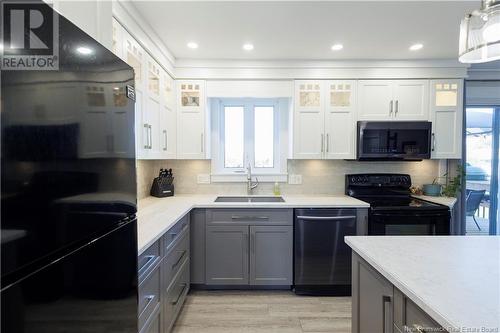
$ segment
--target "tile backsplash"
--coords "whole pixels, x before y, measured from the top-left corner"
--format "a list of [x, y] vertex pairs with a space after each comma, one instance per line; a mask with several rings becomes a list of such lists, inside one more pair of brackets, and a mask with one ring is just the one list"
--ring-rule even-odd
[[[288, 174], [302, 174], [302, 185], [290, 185], [286, 183], [280, 183], [281, 193], [286, 194], [331, 194], [344, 194], [345, 175], [352, 173], [406, 173], [411, 175], [413, 184], [418, 185], [431, 182], [439, 175], [439, 160], [426, 160], [419, 162], [367, 162], [336, 160], [288, 160]], [[210, 160], [137, 160], [138, 199], [148, 197], [153, 178], [157, 176], [160, 168], [173, 168], [175, 191], [178, 194], [246, 194], [246, 183], [225, 183], [197, 184], [197, 174], [209, 174], [211, 165]], [[274, 183], [262, 183], [254, 190], [254, 194], [272, 194]]]

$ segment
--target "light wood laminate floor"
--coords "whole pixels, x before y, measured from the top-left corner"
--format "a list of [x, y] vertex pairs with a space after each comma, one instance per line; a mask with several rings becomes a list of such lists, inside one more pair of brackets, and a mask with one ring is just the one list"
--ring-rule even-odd
[[174, 333], [281, 333], [323, 332], [350, 333], [351, 297], [316, 297], [298, 296], [288, 291], [192, 291], [188, 296], [185, 304], [173, 330]]

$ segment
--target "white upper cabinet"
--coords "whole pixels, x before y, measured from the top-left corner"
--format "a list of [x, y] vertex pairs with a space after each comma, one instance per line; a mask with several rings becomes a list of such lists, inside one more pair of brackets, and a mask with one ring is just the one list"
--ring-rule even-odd
[[101, 44], [111, 50], [112, 48], [112, 1], [91, 0], [81, 1], [55, 0], [50, 1], [50, 2], [55, 10], [61, 14]]
[[358, 80], [359, 100], [358, 120], [388, 120], [393, 118], [393, 83], [389, 80]]
[[322, 81], [315, 81], [303, 80], [301, 81], [295, 81], [295, 97], [293, 139], [293, 158], [298, 159], [318, 159], [323, 158], [325, 141], [324, 124], [324, 90]]
[[206, 114], [205, 87], [205, 81], [201, 80], [197, 80], [185, 81], [176, 81], [177, 91], [177, 128], [182, 130], [177, 131], [177, 158], [182, 159], [203, 159], [208, 158], [208, 154], [207, 150], [208, 144], [208, 138], [206, 131], [206, 123], [207, 119]]
[[[165, 69], [148, 53], [142, 47], [117, 21], [113, 19], [113, 51], [134, 69], [136, 95], [135, 112], [136, 134], [136, 150], [138, 159], [175, 159], [177, 155], [177, 125], [175, 83], [173, 79]], [[193, 107], [189, 111], [197, 113], [202, 109]]]
[[354, 159], [356, 155], [356, 81], [352, 80], [343, 80], [339, 81], [329, 81], [325, 82], [327, 94], [326, 97], [325, 120], [325, 157], [328, 159]]
[[359, 105], [358, 120], [393, 120], [406, 121], [404, 120], [424, 121], [428, 119], [429, 115], [429, 102], [429, 84], [427, 80], [361, 80], [358, 82], [359, 94]]
[[146, 81], [146, 88], [145, 93], [146, 101], [143, 112], [147, 120], [147, 124], [149, 125], [149, 150], [147, 153], [147, 158], [156, 159], [161, 158], [163, 146], [160, 99], [160, 67], [151, 56], [147, 55], [146, 58], [147, 67], [145, 79]]
[[177, 119], [175, 109], [175, 98], [174, 81], [168, 73], [164, 69], [161, 73], [160, 90], [160, 101], [161, 111], [160, 120], [161, 124], [160, 128], [161, 132], [161, 142], [162, 158], [169, 159], [176, 159], [177, 143], [177, 125], [176, 123]]
[[430, 91], [430, 119], [433, 125], [431, 157], [435, 159], [458, 159], [462, 158], [462, 133], [463, 111], [463, 80], [459, 79], [450, 79], [446, 80], [430, 80]]
[[428, 111], [429, 99], [429, 82], [426, 80], [399, 80], [394, 82], [394, 119], [399, 120], [417, 120], [426, 121], [429, 115]]
[[356, 82], [352, 80], [318, 81], [301, 80], [295, 82], [295, 99], [293, 141], [293, 158], [298, 159], [348, 159], [355, 158], [355, 136], [356, 124], [355, 120], [356, 102]]
[[127, 64], [134, 68], [134, 81], [136, 100], [135, 102], [136, 156], [139, 159], [149, 158], [153, 143], [152, 127], [151, 122], [154, 118], [146, 111], [151, 109], [151, 102], [147, 96], [146, 83], [145, 78], [147, 74], [147, 63], [146, 52], [124, 28], [114, 19], [113, 24], [114, 31], [113, 38], [113, 48], [117, 55], [123, 59]]
[[123, 49], [124, 45], [123, 40], [123, 32], [124, 30], [122, 26], [113, 17], [112, 24], [112, 46], [111, 48], [112, 52], [123, 60], [125, 60], [124, 52]]

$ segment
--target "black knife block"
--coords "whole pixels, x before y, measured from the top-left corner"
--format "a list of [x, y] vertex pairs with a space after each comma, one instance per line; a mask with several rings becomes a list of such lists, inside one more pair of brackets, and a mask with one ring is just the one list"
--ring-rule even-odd
[[156, 177], [153, 181], [153, 183], [150, 191], [150, 195], [156, 197], [166, 197], [173, 196], [174, 194], [174, 185], [172, 184], [168, 184], [167, 181], [159, 177]]

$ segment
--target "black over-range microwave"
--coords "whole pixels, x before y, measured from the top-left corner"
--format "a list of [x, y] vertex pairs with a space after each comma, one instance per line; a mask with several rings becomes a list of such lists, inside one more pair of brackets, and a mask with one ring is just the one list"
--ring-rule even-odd
[[431, 152], [432, 126], [431, 122], [423, 121], [411, 121], [407, 122], [397, 121], [358, 121], [357, 126], [357, 160], [395, 160], [416, 161], [430, 158]]

